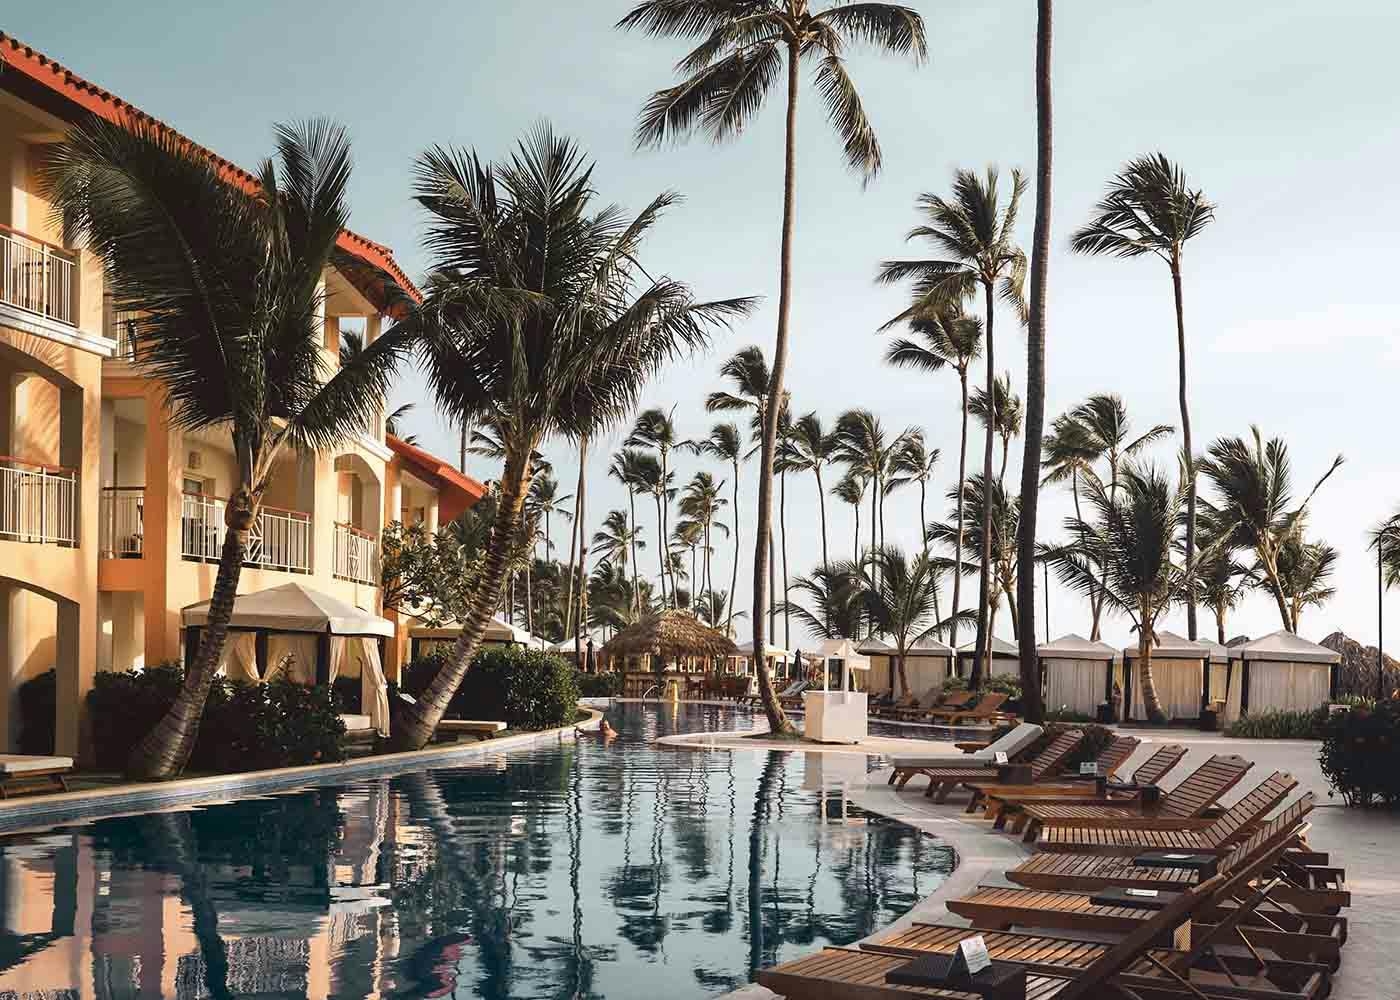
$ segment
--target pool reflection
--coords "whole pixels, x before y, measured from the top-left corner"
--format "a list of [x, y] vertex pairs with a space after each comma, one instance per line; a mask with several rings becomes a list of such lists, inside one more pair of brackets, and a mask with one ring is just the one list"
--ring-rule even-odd
[[500, 754], [464, 766], [0, 838], [0, 995], [107, 997], [675, 997], [712, 995], [748, 981], [751, 970], [827, 943], [848, 944], [895, 918], [937, 885], [951, 866], [951, 853], [924, 836], [859, 815], [840, 789], [864, 770], [864, 756], [673, 751], [650, 745], [660, 733], [744, 727], [748, 716], [722, 710], [649, 707], [609, 713], [621, 737]]

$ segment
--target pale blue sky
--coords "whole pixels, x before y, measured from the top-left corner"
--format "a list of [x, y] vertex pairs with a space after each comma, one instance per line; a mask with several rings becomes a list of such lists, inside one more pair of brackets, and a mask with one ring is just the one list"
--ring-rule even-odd
[[[1386, 178], [1400, 151], [1391, 66], [1400, 13], [1392, 3], [1342, 0], [1330, 4], [1123, 0], [1114, 4], [1059, 4], [1056, 34], [1056, 189], [1050, 281], [1048, 414], [1055, 415], [1096, 390], [1122, 393], [1138, 425], [1178, 422], [1169, 276], [1158, 263], [1072, 258], [1064, 248], [1113, 171], [1129, 156], [1157, 149], [1180, 161], [1219, 206], [1218, 221], [1188, 251], [1186, 286], [1193, 428], [1199, 444], [1257, 423], [1291, 443], [1300, 491], [1340, 449], [1349, 461], [1317, 499], [1313, 527], [1344, 552], [1335, 600], [1304, 615], [1302, 633], [1316, 639], [1335, 628], [1375, 641], [1375, 579], [1362, 532], [1400, 499], [1389, 419], [1399, 357], [1393, 271], [1400, 193]], [[641, 99], [668, 81], [681, 46], [612, 32], [630, 0], [421, 3], [417, 1], [203, 5], [146, 2], [123, 5], [76, 1], [9, 11], [1, 27], [246, 167], [266, 153], [274, 120], [325, 114], [348, 124], [355, 140], [354, 228], [393, 247], [410, 274], [421, 272], [420, 219], [407, 199], [411, 158], [429, 143], [470, 145], [495, 158], [540, 116], [579, 139], [595, 158], [601, 194], [636, 208], [668, 186], [686, 195], [650, 244], [649, 264], [693, 283], [702, 296], [765, 295], [766, 305], [711, 356], [669, 373], [647, 393], [648, 404], [676, 404], [682, 434], [701, 436], [713, 421], [699, 406], [724, 355], [750, 342], [772, 350], [782, 126], [776, 105], [738, 145], [634, 152], [629, 138]], [[943, 451], [940, 493], [956, 472], [956, 386], [953, 377], [921, 377], [884, 368], [875, 327], [900, 307], [902, 292], [873, 287], [876, 261], [901, 254], [917, 192], [945, 190], [955, 166], [1034, 167], [1032, 83], [1033, 4], [1028, 1], [915, 2], [928, 23], [932, 60], [922, 70], [857, 55], [852, 69], [884, 144], [886, 171], [866, 190], [848, 175], [809, 91], [801, 118], [793, 357], [788, 379], [797, 411], [873, 407], [892, 431], [917, 423]], [[793, 574], [810, 569], [818, 551], [814, 488], [802, 480], [789, 482], [789, 557]], [[620, 431], [590, 465], [590, 523], [624, 498], [602, 473]], [[916, 544], [917, 494], [911, 491], [887, 504], [890, 539]], [[999, 365], [1023, 383], [1024, 340], [1007, 315], [999, 322]], [[1229, 634], [1271, 632], [1279, 623], [1271, 603], [1255, 597], [1238, 613]], [[1051, 630], [1087, 630], [1083, 602], [1052, 587]], [[429, 446], [454, 456], [452, 435], [424, 402], [409, 424]], [[850, 509], [829, 503], [834, 548], [850, 546]], [[1050, 491], [1042, 508], [1052, 530], [1069, 509], [1064, 493]], [[561, 444], [546, 449], [570, 483], [572, 458]], [[421, 399], [422, 386], [411, 376], [396, 391], [397, 402]], [[721, 546], [715, 574], [728, 582], [729, 548]], [[1127, 622], [1111, 621], [1106, 637], [1126, 642]], [[739, 590], [746, 605], [746, 551]]]

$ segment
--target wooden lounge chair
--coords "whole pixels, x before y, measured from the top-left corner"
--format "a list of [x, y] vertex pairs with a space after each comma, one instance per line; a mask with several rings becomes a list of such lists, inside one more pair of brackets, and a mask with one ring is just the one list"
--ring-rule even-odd
[[[1060, 778], [1038, 784], [1020, 785], [987, 782], [967, 785], [972, 792], [972, 797], [965, 811], [972, 814], [985, 806], [989, 808], [988, 818], [995, 817], [1003, 801], [1020, 797], [1038, 799], [1042, 796], [1059, 801], [1058, 796], [1076, 797], [1092, 793], [1095, 779], [1090, 776], [1066, 775]], [[1134, 736], [1114, 736], [1094, 761], [1101, 775], [1112, 778], [1126, 763], [1141, 742]], [[988, 805], [990, 799], [997, 799], [998, 805], [994, 808]]]
[[[970, 920], [975, 928], [1007, 930], [1017, 926], [1108, 934], [1125, 933], [1140, 925], [1150, 911], [1095, 900], [1094, 891], [1070, 892], [987, 885], [968, 896], [947, 902], [948, 910]], [[1249, 928], [1247, 938], [1293, 960], [1322, 962], [1335, 972], [1348, 926], [1345, 918], [1305, 913], [1268, 897], [1257, 904], [1265, 912], [1245, 914], [1241, 925]], [[1315, 803], [1310, 794], [1263, 826], [1219, 863], [1219, 872], [1231, 876], [1243, 867], [1252, 870], [1256, 880], [1282, 861], [1292, 842], [1306, 831], [1305, 817]], [[1207, 905], [1193, 915], [1193, 925], [1205, 931], [1244, 902], [1247, 889], [1237, 882], [1232, 888], [1224, 888]], [[1166, 895], [1174, 890], [1155, 890]]]
[[[1083, 737], [1083, 730], [1071, 729], [1063, 732], [1057, 736], [1029, 762], [1030, 776], [1032, 782], [1057, 773], [1062, 764], [1077, 748]], [[945, 801], [952, 790], [965, 783], [986, 781], [987, 768], [971, 768], [949, 767], [928, 769], [921, 772], [929, 777], [929, 785], [924, 794], [940, 803]]]
[[1225, 854], [1237, 842], [1245, 837], [1297, 787], [1297, 780], [1283, 772], [1276, 772], [1214, 820], [1193, 818], [1177, 819], [1158, 816], [1138, 816], [1110, 826], [1070, 827], [1055, 826], [1043, 829], [1037, 843], [1038, 850], [1063, 853], [1113, 855], [1135, 855], [1147, 850], [1175, 851], [1198, 854]]
[[1009, 698], [1007, 694], [999, 692], [991, 692], [982, 696], [976, 705], [971, 708], [935, 708], [927, 712], [919, 721], [927, 721], [935, 724], [949, 726], [963, 725], [970, 721], [976, 722], [992, 720], [998, 715], [1000, 707]]
[[945, 767], [973, 768], [986, 767], [985, 775], [989, 777], [997, 773], [992, 769], [998, 752], [1005, 752], [1009, 759], [1014, 759], [1037, 741], [1044, 731], [1042, 726], [1029, 723], [1021, 723], [982, 750], [969, 754], [951, 754], [945, 753], [898, 755], [892, 759], [892, 769], [888, 783], [902, 789], [914, 775], [930, 768]]
[[1189, 818], [1201, 816], [1242, 779], [1253, 763], [1237, 755], [1217, 755], [1212, 757], [1156, 803], [1141, 801], [1119, 804], [1069, 805], [1045, 804], [1024, 804], [1011, 832], [1025, 831], [1024, 840], [1028, 843], [1035, 842], [1042, 828], [1050, 826], [1113, 826], [1135, 818]]
[[463, 737], [469, 737], [478, 742], [486, 740], [507, 728], [507, 724], [502, 721], [447, 719], [439, 721], [436, 731], [437, 735], [459, 741]]
[[928, 689], [923, 696], [905, 704], [894, 707], [889, 716], [900, 721], [910, 722], [918, 720], [931, 711], [943, 707], [954, 708], [964, 706], [972, 696], [971, 692], [960, 691], [944, 692], [941, 686], [935, 686]]
[[72, 757], [35, 755], [0, 754], [0, 800], [22, 795], [61, 791], [67, 790], [65, 777], [74, 764]]

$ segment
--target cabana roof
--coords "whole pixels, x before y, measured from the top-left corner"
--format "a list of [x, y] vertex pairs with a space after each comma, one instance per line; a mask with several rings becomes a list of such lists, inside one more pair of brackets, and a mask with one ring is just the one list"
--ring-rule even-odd
[[656, 654], [666, 658], [693, 656], [732, 656], [738, 652], [735, 643], [721, 632], [702, 623], [693, 615], [679, 610], [670, 610], [645, 616], [641, 621], [619, 632], [603, 648], [602, 653], [607, 656]]
[[[1156, 634], [1156, 642], [1153, 648], [1153, 656], [1171, 659], [1192, 659], [1201, 660], [1214, 659], [1214, 654], [1210, 647], [1200, 642], [1195, 642], [1170, 631], [1158, 630]], [[1123, 648], [1123, 655], [1128, 658], [1137, 658], [1139, 648], [1135, 644]]]
[[[275, 632], [321, 633], [349, 636], [394, 636], [394, 625], [386, 619], [298, 583], [294, 582], [252, 593], [238, 595], [235, 599], [233, 613], [229, 623], [231, 628]], [[203, 627], [208, 624], [210, 600], [183, 607], [181, 617], [183, 626]]]
[[[483, 642], [514, 643], [532, 648], [543, 649], [547, 644], [544, 640], [523, 629], [510, 624], [498, 617], [493, 617], [489, 623], [483, 636]], [[456, 622], [447, 622], [437, 627], [420, 625], [410, 628], [409, 636], [415, 639], [456, 639], [462, 630]], [[568, 646], [572, 651], [572, 640]]]
[[[781, 662], [787, 662], [793, 659], [793, 653], [788, 650], [771, 645], [767, 646], [767, 655]], [[752, 638], [736, 647], [736, 655], [740, 657], [752, 658], [754, 654], [754, 644]]]
[[828, 639], [820, 642], [816, 651], [817, 657], [822, 660], [835, 658], [845, 660], [848, 668], [854, 670], [870, 670], [870, 663], [868, 657], [862, 654], [857, 647], [856, 643], [849, 639]]
[[1086, 639], [1075, 633], [1069, 633], [1050, 642], [1040, 644], [1037, 648], [1038, 657], [1049, 659], [1086, 660], [1102, 662], [1113, 661], [1120, 658], [1120, 652], [1104, 642]]
[[[1019, 658], [1019, 651], [1016, 646], [999, 637], [993, 636], [991, 640], [991, 652], [992, 658]], [[957, 652], [960, 657], [972, 657], [976, 655], [976, 639], [957, 648]]]
[[860, 641], [857, 650], [861, 655], [870, 656], [890, 656], [896, 653], [896, 647], [876, 637], [872, 636]]
[[1330, 649], [1283, 630], [1281, 630], [1235, 648], [1235, 652], [1245, 661], [1266, 661], [1288, 663], [1341, 663], [1341, 655]]
[[1238, 653], [1230, 648], [1215, 641], [1207, 638], [1201, 638], [1196, 641], [1209, 649], [1212, 663], [1226, 663], [1232, 658], [1238, 658]]

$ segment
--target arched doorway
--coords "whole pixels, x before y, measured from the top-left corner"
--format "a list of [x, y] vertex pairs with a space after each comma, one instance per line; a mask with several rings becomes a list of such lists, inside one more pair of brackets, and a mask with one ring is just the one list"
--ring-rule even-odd
[[[83, 682], [80, 652], [81, 619], [79, 603], [24, 581], [0, 575], [0, 675], [5, 680], [6, 700], [0, 715], [0, 744], [6, 752], [19, 752], [22, 739], [26, 750], [77, 756], [86, 704], [84, 699], [89, 685]], [[52, 695], [34, 695], [48, 671], [54, 671]], [[35, 705], [46, 706], [51, 699], [53, 718], [34, 716]], [[26, 718], [21, 694], [26, 684], [30, 684], [30, 717]], [[54, 745], [45, 748], [38, 734], [52, 732]]]

